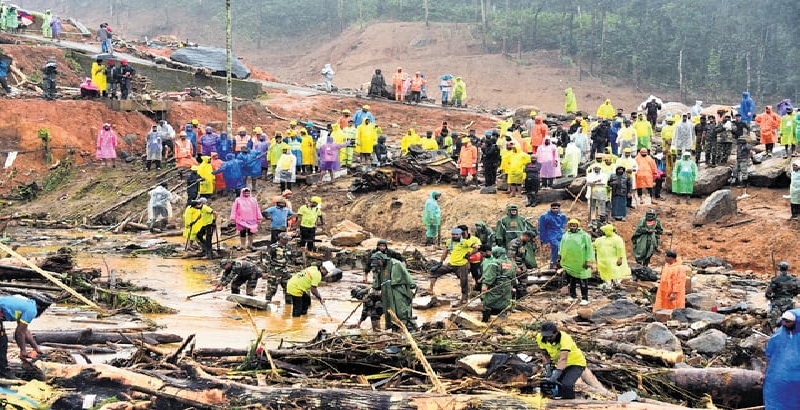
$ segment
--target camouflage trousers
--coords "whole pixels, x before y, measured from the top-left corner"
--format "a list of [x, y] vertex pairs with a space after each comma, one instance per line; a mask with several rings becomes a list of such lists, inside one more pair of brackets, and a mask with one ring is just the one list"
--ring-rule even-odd
[[733, 144], [732, 142], [719, 142], [718, 145], [719, 155], [718, 160], [719, 158], [718, 164], [722, 165], [726, 165], [730, 156], [732, 152]]
[[288, 272], [271, 272], [267, 278], [267, 286], [266, 293], [265, 297], [267, 301], [271, 301], [277, 291], [279, 286], [283, 288], [284, 299], [287, 304], [291, 304], [291, 297], [287, 293], [287, 284], [292, 275]]
[[246, 291], [246, 295], [250, 296], [254, 296], [254, 292], [260, 275], [256, 270], [252, 270], [252, 272], [241, 273], [236, 276], [231, 283], [231, 294], [240, 294], [240, 288], [242, 284], [245, 284]]
[[772, 319], [772, 323], [776, 325], [780, 325], [781, 317], [783, 313], [794, 308], [794, 300], [791, 298], [779, 298], [771, 301], [770, 319]]
[[743, 161], [737, 160], [735, 165], [733, 168], [731, 178], [736, 182], [741, 184], [745, 182], [749, 177], [748, 169], [750, 164], [750, 159]]

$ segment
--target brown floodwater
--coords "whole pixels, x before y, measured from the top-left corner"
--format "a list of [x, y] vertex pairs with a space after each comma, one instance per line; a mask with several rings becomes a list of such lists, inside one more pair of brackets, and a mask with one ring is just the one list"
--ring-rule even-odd
[[[195, 333], [197, 347], [221, 347], [244, 348], [257, 337], [258, 330], [264, 329], [268, 346], [272, 347], [293, 342], [303, 342], [313, 339], [322, 328], [331, 334], [359, 303], [350, 300], [350, 289], [360, 283], [364, 274], [359, 271], [345, 271], [341, 282], [323, 283], [319, 288], [332, 319], [328, 317], [322, 306], [315, 298], [307, 317], [291, 318], [291, 305], [286, 306], [280, 293], [274, 297], [270, 312], [247, 309], [226, 300], [231, 290], [202, 295], [187, 301], [185, 296], [211, 289], [213, 280], [219, 273], [218, 261], [172, 258], [150, 255], [129, 256], [116, 253], [95, 253], [100, 249], [106, 249], [110, 246], [119, 247], [129, 242], [140, 242], [146, 240], [132, 235], [119, 235], [103, 234], [104, 238], [90, 245], [85, 243], [78, 246], [75, 261], [77, 266], [99, 268], [106, 280], [110, 271], [114, 271], [118, 280], [124, 280], [155, 290], [137, 293], [151, 297], [164, 305], [179, 310], [174, 314], [153, 314], [145, 316], [161, 327], [160, 332], [173, 333], [185, 337]], [[100, 319], [108, 324], [80, 323], [92, 314], [61, 306], [57, 306], [32, 323], [31, 330], [75, 329], [120, 327], [138, 325], [113, 317]], [[41, 256], [75, 240], [93, 234], [68, 231], [48, 231], [45, 238], [40, 237], [35, 240], [16, 240], [11, 243], [25, 243], [16, 250], [27, 258]], [[441, 308], [428, 310], [414, 310], [419, 323], [443, 319], [450, 310]], [[437, 292], [457, 293], [458, 286], [454, 277], [437, 282]], [[266, 281], [259, 280], [255, 295], [264, 297]], [[361, 312], [359, 307], [346, 324], [356, 324]], [[419, 288], [427, 287], [427, 280], [417, 277]], [[370, 328], [369, 323], [363, 323], [362, 329]], [[181, 238], [167, 238], [178, 243]], [[230, 239], [229, 246], [237, 243]]]

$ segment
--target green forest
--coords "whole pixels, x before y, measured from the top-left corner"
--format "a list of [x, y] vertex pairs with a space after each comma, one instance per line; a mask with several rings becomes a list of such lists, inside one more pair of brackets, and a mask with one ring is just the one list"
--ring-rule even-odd
[[[562, 57], [589, 75], [618, 77], [629, 81], [636, 86], [679, 89], [682, 95], [704, 94], [713, 97], [730, 97], [748, 89], [757, 98], [791, 98], [797, 100], [800, 83], [800, 2], [756, 2], [741, 0], [600, 1], [578, 0], [278, 0], [233, 0], [233, 31], [237, 42], [247, 41], [259, 48], [273, 39], [289, 36], [332, 36], [344, 30], [378, 21], [450, 22], [471, 24], [484, 45], [486, 53], [504, 53], [512, 55], [540, 50], [559, 50]], [[224, 0], [170, 0], [166, 8], [160, 0], [132, 2], [110, 0], [108, 8], [117, 7], [117, 14], [157, 11], [161, 18], [153, 19], [153, 32], [160, 32], [172, 22], [191, 15], [195, 25], [206, 18], [221, 26], [224, 19]], [[86, 7], [87, 1], [65, 0], [75, 8]], [[45, 5], [44, 1], [27, 1]]]

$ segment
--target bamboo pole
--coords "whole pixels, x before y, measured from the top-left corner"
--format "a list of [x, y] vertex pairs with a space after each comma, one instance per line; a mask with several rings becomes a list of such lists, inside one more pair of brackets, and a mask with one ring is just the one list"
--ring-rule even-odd
[[64, 284], [52, 275], [31, 262], [26, 258], [4, 244], [0, 243], [0, 250], [9, 253], [10, 255], [29, 267], [62, 289], [66, 291], [87, 305], [98, 311], [98, 312], [105, 313], [105, 311], [96, 304], [85, 297], [70, 287]]
[[413, 337], [407, 329], [405, 324], [401, 322], [394, 312], [390, 309], [386, 311], [390, 314], [393, 323], [399, 327], [408, 341], [414, 351], [416, 356], [421, 363], [427, 374], [433, 383], [435, 392], [443, 394], [447, 394], [447, 391], [430, 365], [424, 354], [419, 348]]

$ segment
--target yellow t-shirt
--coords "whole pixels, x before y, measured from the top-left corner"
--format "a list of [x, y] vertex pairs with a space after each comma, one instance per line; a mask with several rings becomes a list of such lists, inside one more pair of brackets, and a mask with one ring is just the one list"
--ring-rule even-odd
[[538, 334], [536, 338], [537, 343], [540, 349], [546, 351], [553, 363], [557, 363], [560, 357], [561, 351], [568, 351], [566, 365], [570, 366], [574, 365], [586, 367], [587, 363], [584, 355], [574, 342], [572, 338], [567, 333], [559, 331], [560, 333], [560, 339], [558, 343], [543, 342], [541, 334]]
[[463, 239], [457, 243], [452, 243], [452, 239], [447, 241], [447, 246], [449, 250], [450, 265], [456, 267], [465, 266], [468, 262], [466, 255], [473, 250], [472, 249], [475, 244], [480, 245], [480, 239], [474, 236], [473, 236], [468, 239]]
[[316, 225], [318, 217], [322, 215], [322, 213], [318, 206], [312, 208], [304, 205], [298, 209], [297, 213], [301, 218], [300, 222], [300, 226], [306, 228], [314, 228]]
[[313, 287], [317, 287], [322, 279], [321, 273], [317, 267], [311, 266], [302, 271], [297, 273], [291, 277], [287, 283], [287, 293], [290, 295], [299, 297], [310, 290]]

